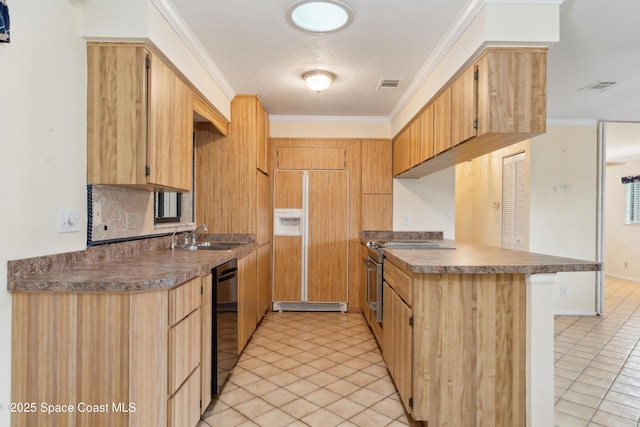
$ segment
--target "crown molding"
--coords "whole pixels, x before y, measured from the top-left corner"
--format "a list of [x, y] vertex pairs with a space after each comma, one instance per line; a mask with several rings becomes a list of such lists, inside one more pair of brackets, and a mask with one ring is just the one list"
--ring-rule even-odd
[[170, 0], [151, 0], [152, 3], [167, 21], [194, 56], [196, 58], [229, 100], [233, 99], [237, 95], [207, 52], [195, 35], [191, 30], [173, 4]]
[[320, 123], [343, 124], [378, 124], [389, 125], [391, 120], [387, 117], [379, 116], [315, 116], [293, 115], [269, 115], [269, 121], [273, 123]]
[[454, 24], [449, 29], [444, 36], [436, 46], [433, 52], [418, 72], [416, 76], [400, 98], [392, 110], [389, 116], [390, 120], [394, 120], [416, 94], [434, 70], [443, 60], [452, 47], [479, 12], [486, 2], [485, 0], [472, 0], [467, 5]]

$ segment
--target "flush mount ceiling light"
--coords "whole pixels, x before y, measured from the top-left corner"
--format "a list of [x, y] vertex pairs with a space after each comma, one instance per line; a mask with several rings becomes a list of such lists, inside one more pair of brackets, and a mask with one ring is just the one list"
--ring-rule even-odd
[[332, 81], [336, 78], [335, 74], [328, 71], [320, 70], [315, 70], [304, 73], [302, 77], [306, 83], [309, 88], [317, 93], [319, 93], [327, 89], [331, 85]]
[[324, 33], [336, 31], [349, 25], [353, 18], [353, 10], [345, 3], [338, 0], [301, 0], [293, 3], [289, 8], [287, 12], [287, 20], [296, 27], [303, 30], [316, 33]]

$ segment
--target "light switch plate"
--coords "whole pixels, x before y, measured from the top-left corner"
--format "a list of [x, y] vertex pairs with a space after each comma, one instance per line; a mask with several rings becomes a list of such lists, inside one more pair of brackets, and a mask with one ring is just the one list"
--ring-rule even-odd
[[79, 211], [75, 210], [59, 210], [58, 215], [58, 233], [79, 232], [80, 230], [80, 215]]

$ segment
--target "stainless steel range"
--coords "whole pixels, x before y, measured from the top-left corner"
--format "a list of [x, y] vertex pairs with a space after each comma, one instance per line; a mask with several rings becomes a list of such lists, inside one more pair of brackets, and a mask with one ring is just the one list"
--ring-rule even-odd
[[396, 239], [389, 241], [370, 241], [366, 243], [367, 249], [367, 258], [363, 260], [366, 267], [366, 291], [367, 303], [372, 316], [375, 318], [378, 323], [382, 323], [383, 319], [383, 271], [384, 249], [454, 249], [454, 247], [443, 245], [439, 241], [429, 240], [409, 240]]

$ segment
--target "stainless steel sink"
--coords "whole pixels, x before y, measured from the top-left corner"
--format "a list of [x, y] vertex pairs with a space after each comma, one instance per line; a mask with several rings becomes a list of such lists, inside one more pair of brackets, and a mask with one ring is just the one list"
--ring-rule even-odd
[[247, 242], [202, 242], [195, 245], [183, 246], [176, 248], [183, 250], [224, 250], [228, 251], [243, 245]]

